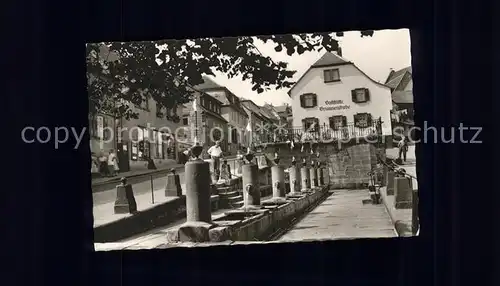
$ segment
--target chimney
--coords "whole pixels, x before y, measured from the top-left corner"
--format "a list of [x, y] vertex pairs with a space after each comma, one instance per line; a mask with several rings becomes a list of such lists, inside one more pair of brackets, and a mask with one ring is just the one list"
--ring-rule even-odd
[[342, 57], [342, 48], [339, 46], [337, 50], [337, 52], [338, 56]]

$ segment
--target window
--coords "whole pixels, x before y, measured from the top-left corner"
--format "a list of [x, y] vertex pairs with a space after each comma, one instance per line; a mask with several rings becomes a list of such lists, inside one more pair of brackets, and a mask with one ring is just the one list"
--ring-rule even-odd
[[163, 116], [162, 109], [164, 108], [158, 103], [156, 103], [156, 115], [158, 118], [162, 118]]
[[187, 117], [183, 117], [183, 125], [186, 126], [188, 125], [189, 121], [188, 122], [188, 117], [186, 116]]
[[329, 118], [329, 122], [330, 128], [334, 130], [338, 130], [343, 127], [346, 127], [347, 125], [347, 118], [344, 116], [338, 115], [340, 116], [333, 116]]
[[325, 83], [332, 82], [340, 81], [339, 69], [327, 69], [329, 70], [324, 70], [324, 81]]
[[300, 96], [301, 106], [304, 108], [312, 108], [317, 106], [317, 95], [315, 94], [310, 93], [308, 94], [304, 94]]
[[319, 131], [319, 119], [317, 118], [305, 118], [302, 120], [303, 122], [304, 131]]
[[372, 118], [371, 114], [367, 113], [359, 113], [354, 115], [354, 125], [359, 128], [364, 128], [368, 127], [372, 125]]
[[356, 103], [361, 103], [369, 101], [369, 90], [366, 88], [359, 88], [351, 91], [352, 99], [353, 102]]

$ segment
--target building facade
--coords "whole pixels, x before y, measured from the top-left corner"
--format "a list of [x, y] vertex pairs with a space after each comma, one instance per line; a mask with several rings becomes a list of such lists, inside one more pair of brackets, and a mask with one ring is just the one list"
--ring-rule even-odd
[[332, 53], [325, 53], [320, 59], [311, 66], [288, 92], [292, 100], [293, 118], [293, 128], [305, 132], [309, 130], [320, 134], [319, 130], [323, 130], [321, 136], [328, 138], [335, 137], [361, 137], [376, 132], [376, 123], [380, 118], [382, 122], [381, 131], [384, 136], [392, 136], [390, 113], [392, 108], [391, 91], [389, 87], [372, 79], [352, 63]]
[[409, 133], [414, 125], [414, 116], [413, 93], [412, 70], [410, 66], [397, 71], [392, 70], [388, 76], [386, 83], [391, 89], [392, 94], [393, 108], [391, 112], [392, 125], [393, 129], [393, 135], [396, 140], [400, 139], [399, 132], [395, 132], [395, 128], [399, 128], [403, 129], [403, 133], [411, 138], [414, 138], [414, 134]]
[[103, 155], [107, 156], [112, 149], [116, 151], [121, 172], [147, 169], [150, 159], [154, 162], [155, 166], [159, 168], [176, 162], [178, 158], [177, 153], [177, 141], [174, 135], [175, 130], [180, 126], [180, 117], [182, 108], [177, 106], [169, 110], [167, 110], [156, 104], [156, 102], [146, 95], [143, 103], [139, 106], [134, 106], [130, 108], [138, 114], [138, 118], [128, 120], [124, 118], [116, 118], [110, 115], [101, 113], [89, 116], [89, 128], [91, 152], [98, 156]]
[[250, 130], [246, 129], [246, 134], [249, 145], [254, 144], [252, 145], [257, 145], [263, 143], [263, 136], [266, 136], [265, 128], [269, 123], [270, 120], [263, 115], [260, 109], [260, 106], [256, 105], [253, 101], [249, 100], [242, 100], [241, 103], [243, 107], [247, 113], [249, 122]]
[[227, 131], [227, 150], [229, 154], [236, 154], [238, 150], [242, 150], [243, 147], [247, 147], [247, 141], [245, 138], [245, 131], [248, 121], [248, 115], [241, 105], [240, 99], [227, 88], [219, 85], [209, 78], [204, 75], [204, 83], [195, 87], [216, 99], [222, 103], [220, 115], [227, 121], [228, 130]]
[[206, 152], [210, 146], [214, 144], [218, 139], [221, 143], [221, 148], [224, 152], [228, 151], [227, 137], [228, 123], [221, 115], [223, 103], [206, 93], [196, 91], [194, 97], [194, 101], [184, 105], [183, 117], [182, 122], [184, 128], [183, 132], [179, 132], [178, 136], [184, 149], [191, 147], [194, 143], [196, 138], [197, 142], [201, 144], [204, 148], [203, 156], [206, 157]]

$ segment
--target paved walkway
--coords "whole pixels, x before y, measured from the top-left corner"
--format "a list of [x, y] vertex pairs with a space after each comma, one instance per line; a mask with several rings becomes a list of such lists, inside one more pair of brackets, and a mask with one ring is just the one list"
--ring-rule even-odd
[[[151, 188], [146, 184], [145, 189], [138, 189], [136, 188], [137, 184], [133, 186], [138, 211], [144, 210], [152, 207], [175, 199], [177, 197], [165, 197], [165, 192], [164, 190], [166, 177], [163, 177], [156, 180], [164, 183], [155, 185], [154, 192], [151, 192]], [[96, 227], [131, 215], [129, 214], [114, 214], [114, 203], [116, 196], [116, 190], [115, 190], [95, 194], [98, 195], [105, 194], [106, 202], [96, 203], [96, 198], [94, 198], [93, 214], [94, 220], [94, 227]], [[184, 172], [181, 176], [181, 185], [183, 192], [183, 196], [185, 193]], [[141, 193], [136, 192], [140, 190]], [[153, 202], [153, 197], [154, 199], [154, 205]]]
[[184, 166], [181, 164], [174, 163], [166, 165], [165, 165], [155, 170], [133, 170], [119, 173], [117, 176], [113, 177], [101, 177], [93, 178], [92, 181], [92, 185], [109, 183], [111, 182], [115, 182], [119, 181], [121, 177], [130, 177], [150, 174], [159, 172], [171, 169], [172, 168], [178, 168]]
[[383, 204], [377, 205], [368, 204], [363, 205], [362, 200], [369, 198], [368, 190], [337, 190], [321, 204], [300, 221], [289, 231], [278, 240], [282, 242], [291, 241], [316, 240], [330, 240], [341, 239], [364, 238], [397, 237], [393, 224]]

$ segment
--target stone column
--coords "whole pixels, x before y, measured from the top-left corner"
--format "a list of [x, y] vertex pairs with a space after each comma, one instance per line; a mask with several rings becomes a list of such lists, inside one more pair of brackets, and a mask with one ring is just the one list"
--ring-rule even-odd
[[411, 179], [403, 176], [399, 176], [394, 178], [394, 201], [396, 209], [408, 209], [412, 207], [412, 198], [413, 196], [411, 184]]
[[210, 184], [211, 180], [210, 176], [209, 163], [201, 160], [192, 160], [187, 162], [185, 166], [186, 197], [186, 214], [187, 222], [202, 222], [211, 223], [211, 205], [210, 201], [211, 193]]
[[235, 164], [235, 174], [239, 176], [240, 176], [242, 172], [242, 171], [241, 167], [242, 169], [243, 161], [240, 159], [236, 159]]
[[116, 198], [114, 206], [114, 213], [116, 214], [135, 213], [137, 210], [137, 206], [135, 198], [133, 192], [132, 185], [128, 184], [126, 179], [124, 176], [121, 180], [121, 184], [116, 186]]
[[317, 188], [318, 186], [317, 170], [314, 163], [312, 161], [309, 171], [310, 174], [311, 188]]
[[395, 175], [394, 171], [389, 171], [387, 172], [386, 191], [387, 195], [394, 195], [394, 183]]
[[311, 188], [310, 175], [309, 169], [306, 164], [307, 163], [304, 163], [301, 169], [301, 192], [305, 192], [309, 190]]
[[294, 195], [298, 195], [300, 194], [301, 186], [301, 174], [299, 168], [296, 164], [296, 163], [292, 161], [292, 165], [289, 169], [289, 173], [290, 191], [289, 195], [294, 196]]
[[286, 194], [285, 191], [285, 175], [283, 166], [279, 165], [274, 165], [276, 166], [272, 166], [271, 170], [272, 178], [272, 183], [273, 199], [280, 198], [284, 198]]
[[173, 196], [178, 196], [178, 197], [182, 196], [182, 189], [179, 176], [175, 171], [175, 169], [171, 169], [169, 174], [168, 174], [166, 179], [165, 194], [166, 197]]
[[244, 199], [244, 208], [260, 208], [260, 186], [258, 178], [258, 174], [259, 170], [257, 165], [252, 163], [247, 163], [242, 166], [243, 197]]
[[318, 170], [318, 174], [319, 186], [321, 186], [321, 187], [325, 185], [324, 174], [324, 169], [323, 167], [319, 167]]

